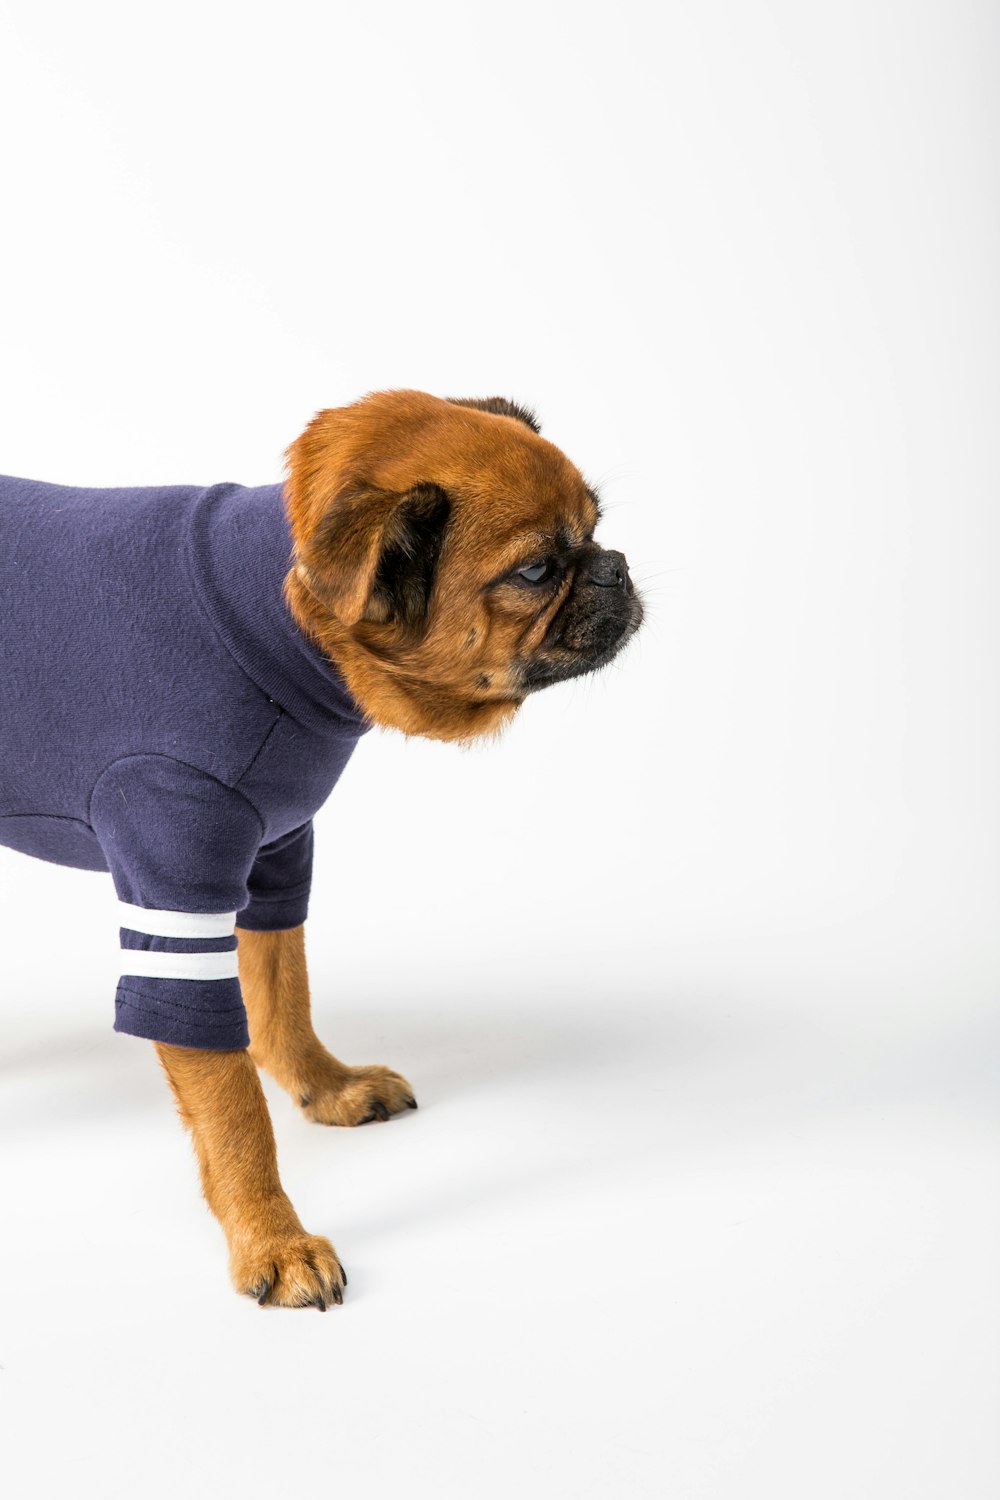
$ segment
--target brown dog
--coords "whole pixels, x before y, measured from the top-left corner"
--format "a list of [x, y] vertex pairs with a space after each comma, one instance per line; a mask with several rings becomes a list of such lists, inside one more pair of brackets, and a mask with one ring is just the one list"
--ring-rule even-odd
[[[597, 497], [571, 462], [540, 434], [532, 414], [502, 399], [447, 401], [412, 390], [375, 394], [347, 408], [321, 412], [289, 449], [284, 495], [294, 552], [284, 583], [284, 600], [296, 627], [337, 673], [366, 721], [412, 734], [459, 741], [499, 731], [530, 692], [610, 662], [641, 622], [642, 610], [622, 554], [601, 549], [592, 538], [599, 514]], [[198, 1154], [205, 1197], [227, 1235], [233, 1284], [266, 1305], [320, 1307], [341, 1301], [346, 1276], [330, 1241], [305, 1232], [279, 1181], [272, 1128], [256, 1070], [263, 1067], [293, 1096], [310, 1120], [352, 1126], [416, 1106], [411, 1085], [386, 1067], [348, 1067], [329, 1053], [312, 1031], [303, 926], [238, 926], [237, 962], [251, 1046], [176, 1045], [133, 1023], [121, 1028], [152, 1037]], [[112, 868], [126, 902], [138, 901], [115, 872], [115, 844], [128, 835], [129, 799], [122, 790], [105, 810], [96, 792], [89, 823], [102, 832], [108, 864], [66, 851], [93, 832], [86, 820], [58, 816], [38, 848], [29, 842], [30, 818], [0, 806], [0, 842], [88, 868]], [[189, 957], [145, 952], [126, 974], [173, 973]], [[166, 929], [148, 921], [142, 932], [173, 932], [178, 912], [149, 910], [155, 900], [127, 906], [133, 926], [144, 917], [169, 918]], [[211, 809], [199, 807], [194, 825], [208, 842], [229, 839], [229, 824], [211, 824]], [[220, 950], [198, 958], [198, 963], [227, 963]], [[22, 519], [35, 491], [19, 495]], [[216, 791], [225, 777], [197, 783]], [[159, 764], [155, 755], [125, 758]]]

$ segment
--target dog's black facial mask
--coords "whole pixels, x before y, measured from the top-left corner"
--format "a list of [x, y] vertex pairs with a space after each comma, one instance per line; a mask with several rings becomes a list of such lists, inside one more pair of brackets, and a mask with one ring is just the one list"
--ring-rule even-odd
[[639, 628], [643, 617], [643, 606], [632, 582], [624, 554], [594, 546], [577, 566], [571, 588], [552, 621], [541, 648], [524, 666], [522, 678], [525, 691], [533, 691], [595, 670], [609, 663]]

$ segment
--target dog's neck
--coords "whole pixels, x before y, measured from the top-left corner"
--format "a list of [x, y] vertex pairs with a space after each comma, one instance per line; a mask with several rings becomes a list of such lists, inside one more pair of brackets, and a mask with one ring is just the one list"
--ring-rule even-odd
[[410, 735], [461, 743], [499, 734], [513, 718], [521, 701], [500, 698], [471, 701], [467, 693], [442, 683], [431, 683], [407, 671], [406, 663], [376, 654], [317, 600], [294, 568], [286, 580], [285, 593], [290, 611], [304, 633], [314, 641], [345, 682], [350, 693], [372, 723]]
[[217, 632], [247, 675], [277, 704], [318, 732], [358, 734], [371, 725], [323, 648], [304, 632], [285, 599], [284, 584], [292, 563], [293, 548], [281, 485], [252, 488], [222, 484], [207, 492], [196, 513], [191, 536], [193, 570]]

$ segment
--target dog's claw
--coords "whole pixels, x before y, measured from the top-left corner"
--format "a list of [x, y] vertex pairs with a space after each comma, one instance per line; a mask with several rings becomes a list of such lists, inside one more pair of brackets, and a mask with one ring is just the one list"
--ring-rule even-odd
[[237, 1288], [256, 1299], [260, 1307], [308, 1308], [313, 1307], [325, 1312], [331, 1304], [343, 1274], [338, 1255], [329, 1241], [319, 1236], [308, 1235], [296, 1227], [278, 1237], [260, 1254], [242, 1244], [235, 1247], [235, 1254], [230, 1263], [231, 1277]]
[[341, 1287], [337, 1286], [333, 1288], [332, 1297], [332, 1301], [338, 1305], [342, 1305], [343, 1301], [343, 1293]]
[[348, 1283], [348, 1279], [346, 1271], [342, 1264], [338, 1263], [341, 1278], [344, 1286], [346, 1287]]
[[308, 1119], [316, 1123], [349, 1127], [367, 1124], [375, 1120], [385, 1121], [407, 1109], [415, 1109], [417, 1105], [412, 1086], [405, 1078], [389, 1069], [377, 1066], [349, 1068], [332, 1058], [330, 1072], [292, 1093]]

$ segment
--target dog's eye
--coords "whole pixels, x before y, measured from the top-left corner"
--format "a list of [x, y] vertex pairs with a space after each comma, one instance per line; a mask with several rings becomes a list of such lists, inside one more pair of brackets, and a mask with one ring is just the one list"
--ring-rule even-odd
[[550, 577], [553, 570], [551, 560], [547, 560], [540, 562], [534, 563], [518, 570], [518, 576], [530, 583], [535, 584], [545, 581]]

